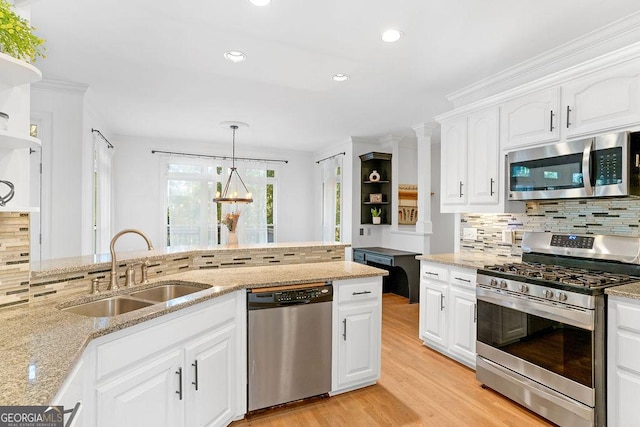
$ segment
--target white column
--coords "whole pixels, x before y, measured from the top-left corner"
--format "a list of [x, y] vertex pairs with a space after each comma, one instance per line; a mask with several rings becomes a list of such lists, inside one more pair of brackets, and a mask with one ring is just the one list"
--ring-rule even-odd
[[[431, 138], [433, 131], [438, 125], [434, 122], [430, 123], [423, 123], [412, 127], [417, 137], [418, 175], [418, 220], [416, 226], [416, 233], [432, 234], [431, 209]], [[428, 253], [428, 248], [425, 246], [425, 253]], [[424, 242], [429, 242], [426, 238]], [[428, 247], [428, 243], [424, 244]]]

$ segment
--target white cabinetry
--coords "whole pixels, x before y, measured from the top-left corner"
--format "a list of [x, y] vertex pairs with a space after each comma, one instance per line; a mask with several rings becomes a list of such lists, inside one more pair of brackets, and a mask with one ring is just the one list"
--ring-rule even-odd
[[[54, 400], [63, 403], [66, 409], [78, 401], [82, 401], [82, 425], [109, 426], [225, 426], [235, 419], [241, 418], [246, 411], [246, 295], [242, 290], [104, 336], [91, 342], [80, 361], [81, 371], [76, 370], [67, 380]], [[79, 382], [75, 372], [82, 372], [84, 379], [81, 388], [75, 387]]]
[[500, 199], [501, 177], [499, 147], [499, 113], [498, 108], [490, 108], [464, 116], [445, 121], [442, 125], [442, 155], [441, 159], [442, 185], [441, 212], [496, 212], [502, 209], [499, 205]]
[[[8, 126], [6, 130], [0, 128], [0, 179], [10, 181], [15, 187], [15, 196], [5, 207], [0, 207], [0, 211], [26, 211], [35, 210], [30, 205], [29, 182], [30, 148], [40, 144], [39, 140], [29, 136], [30, 113], [30, 84], [41, 79], [41, 72], [31, 65], [0, 52], [0, 112], [9, 115]], [[6, 194], [8, 189], [3, 184], [0, 190], [1, 194]]]
[[522, 146], [558, 141], [560, 137], [560, 89], [556, 87], [520, 97], [504, 104], [501, 108], [501, 137], [503, 149], [510, 149]]
[[476, 299], [475, 295], [476, 271], [468, 269], [421, 261], [421, 270], [419, 332], [420, 337], [426, 345], [435, 349], [475, 369], [476, 321]]
[[564, 123], [567, 139], [588, 134], [601, 133], [627, 126], [640, 124], [640, 63], [637, 59], [614, 67], [608, 68], [565, 85], [562, 87], [563, 97], [563, 105], [567, 114]]
[[381, 307], [382, 277], [369, 278], [334, 281], [333, 322], [332, 390], [330, 394], [336, 394], [373, 384], [380, 377], [381, 349]]
[[608, 425], [624, 427], [637, 425], [640, 418], [640, 405], [638, 405], [638, 396], [640, 396], [640, 348], [640, 300], [609, 296], [608, 302], [607, 369], [607, 415]]

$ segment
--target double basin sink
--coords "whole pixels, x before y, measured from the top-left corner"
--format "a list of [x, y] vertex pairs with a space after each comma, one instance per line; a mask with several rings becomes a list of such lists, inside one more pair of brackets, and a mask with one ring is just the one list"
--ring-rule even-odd
[[201, 291], [211, 287], [207, 285], [197, 285], [179, 282], [159, 282], [156, 286], [137, 291], [124, 295], [119, 295], [69, 307], [62, 310], [90, 317], [110, 317], [144, 308], [155, 304], [162, 303]]

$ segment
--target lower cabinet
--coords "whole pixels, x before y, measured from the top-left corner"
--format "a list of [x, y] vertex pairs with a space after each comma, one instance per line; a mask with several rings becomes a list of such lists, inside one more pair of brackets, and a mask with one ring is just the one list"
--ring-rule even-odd
[[640, 300], [609, 296], [608, 301], [607, 362], [607, 421], [609, 426], [637, 426], [640, 418], [640, 405], [638, 405], [638, 396], [640, 396], [640, 347]]
[[375, 383], [380, 375], [381, 351], [381, 311], [382, 277], [345, 280], [334, 281], [333, 321], [332, 378], [332, 389], [331, 394], [337, 394]]
[[466, 365], [475, 369], [476, 345], [476, 298], [475, 294], [476, 276], [476, 270], [467, 269], [422, 261], [421, 268], [419, 335], [426, 345], [435, 349]]
[[[77, 425], [112, 426], [225, 426], [235, 419], [241, 418], [246, 411], [246, 297], [244, 292], [237, 291], [174, 313], [154, 319], [92, 341], [82, 356], [84, 381], [82, 423]], [[69, 390], [63, 386], [56, 399], [67, 407], [67, 401], [73, 403]]]

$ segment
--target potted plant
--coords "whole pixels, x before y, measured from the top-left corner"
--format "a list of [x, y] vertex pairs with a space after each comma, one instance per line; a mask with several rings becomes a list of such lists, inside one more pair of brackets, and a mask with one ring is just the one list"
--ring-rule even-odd
[[382, 212], [381, 208], [371, 208], [372, 220], [373, 224], [381, 224], [381, 216]]
[[6, 0], [0, 0], [0, 51], [17, 59], [23, 60], [27, 62], [35, 61], [37, 57], [44, 57], [44, 40], [36, 36], [32, 31], [36, 29], [30, 25], [29, 21], [21, 17], [12, 10], [12, 5]]

